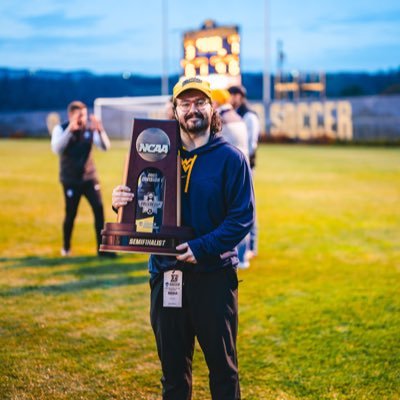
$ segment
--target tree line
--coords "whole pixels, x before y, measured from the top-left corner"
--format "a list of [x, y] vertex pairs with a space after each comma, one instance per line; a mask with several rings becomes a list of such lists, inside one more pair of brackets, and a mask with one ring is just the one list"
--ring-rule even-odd
[[[98, 75], [85, 71], [66, 72], [21, 70], [6, 68], [0, 68], [0, 111], [19, 111], [64, 109], [70, 101], [78, 99], [90, 105], [99, 97], [146, 96], [161, 95], [161, 77], [154, 77], [135, 75]], [[326, 94], [328, 98], [400, 93], [400, 66], [398, 69], [373, 73], [330, 73], [326, 75]], [[262, 87], [263, 77], [261, 73], [243, 73], [242, 80], [248, 92], [248, 97], [253, 100], [262, 100]], [[169, 76], [169, 92], [180, 77], [176, 76]], [[273, 77], [271, 77], [271, 89], [273, 86]]]

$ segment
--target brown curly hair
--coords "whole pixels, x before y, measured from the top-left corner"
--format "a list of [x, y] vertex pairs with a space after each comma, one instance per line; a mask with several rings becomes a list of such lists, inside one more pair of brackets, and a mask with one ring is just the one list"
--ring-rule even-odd
[[222, 129], [222, 122], [221, 118], [219, 114], [216, 110], [213, 110], [213, 113], [211, 118], [210, 131], [212, 136], [216, 136], [219, 135]]

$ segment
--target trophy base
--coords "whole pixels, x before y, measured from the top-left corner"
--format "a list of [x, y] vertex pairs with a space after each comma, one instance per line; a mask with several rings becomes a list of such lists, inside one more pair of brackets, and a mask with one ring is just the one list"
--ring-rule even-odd
[[101, 233], [102, 235], [102, 243], [99, 250], [107, 252], [145, 253], [163, 255], [177, 255], [181, 253], [176, 250], [176, 246], [193, 238], [193, 232], [191, 228], [187, 227], [173, 227], [163, 226], [160, 233], [150, 233], [134, 232], [135, 227], [133, 224], [119, 223], [106, 223], [104, 228]]

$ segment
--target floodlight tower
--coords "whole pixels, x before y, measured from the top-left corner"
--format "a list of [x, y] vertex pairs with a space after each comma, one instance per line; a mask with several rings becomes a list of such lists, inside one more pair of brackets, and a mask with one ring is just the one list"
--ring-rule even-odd
[[278, 53], [277, 60], [277, 71], [274, 84], [275, 99], [279, 100], [291, 98], [291, 97], [296, 101], [299, 97], [300, 93], [299, 78], [299, 73], [295, 70], [289, 73], [284, 73], [284, 63], [286, 56], [283, 50], [283, 43], [280, 39], [277, 43], [277, 49]]
[[270, 92], [270, 13], [269, 0], [265, 0], [265, 5], [264, 16], [265, 20], [264, 24], [265, 32], [265, 42], [264, 47], [265, 51], [264, 58], [264, 63], [263, 86], [263, 102], [265, 106], [268, 105], [271, 99]]
[[161, 89], [162, 95], [168, 95], [169, 88], [168, 85], [168, 0], [162, 0], [162, 40], [162, 85]]

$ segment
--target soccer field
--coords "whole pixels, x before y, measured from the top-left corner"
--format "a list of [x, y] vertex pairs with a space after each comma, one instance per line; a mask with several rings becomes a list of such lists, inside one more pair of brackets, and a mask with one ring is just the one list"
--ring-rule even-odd
[[[239, 329], [238, 346], [242, 393], [244, 400], [343, 399], [400, 399], [400, 148], [284, 145], [260, 145], [255, 181], [259, 229], [259, 253], [248, 270], [239, 270]], [[85, 201], [81, 202], [73, 237], [73, 258], [60, 258], [63, 200], [58, 178], [58, 158], [51, 153], [49, 140], [1, 140], [0, 146], [0, 399], [26, 400], [73, 399], [160, 399], [160, 369], [149, 319], [149, 289], [145, 255], [124, 255], [115, 260], [100, 260], [95, 256], [95, 241], [92, 215]], [[107, 222], [116, 220], [111, 208], [111, 189], [121, 182], [128, 143], [116, 142], [109, 153], [94, 152], [101, 180]], [[194, 364], [194, 400], [209, 399], [207, 368], [197, 345]]]

